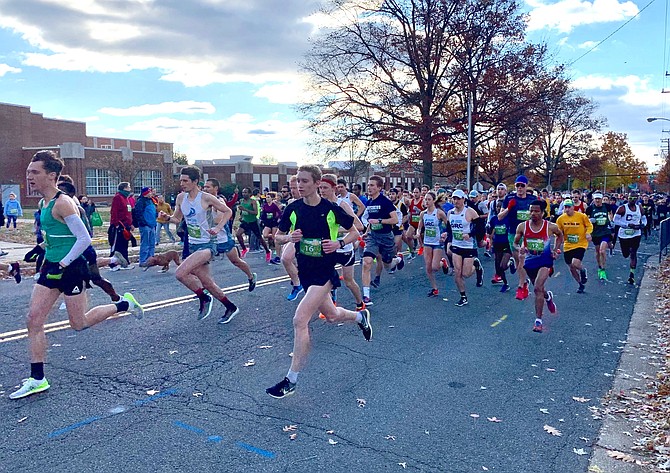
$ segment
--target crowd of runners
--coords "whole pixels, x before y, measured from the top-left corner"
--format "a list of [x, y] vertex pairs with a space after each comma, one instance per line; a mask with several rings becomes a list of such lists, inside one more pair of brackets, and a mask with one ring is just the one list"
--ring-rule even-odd
[[[287, 299], [294, 302], [304, 292], [293, 317], [294, 335], [293, 355], [286, 377], [265, 391], [272, 397], [282, 398], [295, 392], [298, 376], [306, 365], [310, 346], [309, 323], [317, 313], [328, 322], [357, 324], [366, 340], [373, 338], [370, 308], [374, 305], [371, 290], [379, 286], [382, 273], [402, 270], [407, 262], [420, 257], [424, 259], [429, 299], [439, 296], [438, 273], [451, 276], [460, 294], [456, 307], [468, 305], [467, 280], [474, 275], [476, 288], [484, 286], [484, 270], [480, 257], [493, 258], [495, 271], [490, 282], [503, 293], [514, 290], [518, 301], [528, 298], [532, 286], [536, 311], [532, 331], [542, 333], [544, 306], [553, 314], [558, 308], [547, 285], [561, 256], [575, 281], [576, 293], [584, 293], [589, 277], [583, 259], [591, 242], [595, 250], [598, 280], [607, 280], [607, 261], [618, 239], [622, 256], [630, 261], [629, 285], [636, 284], [637, 252], [641, 241], [668, 213], [663, 200], [651, 210], [649, 197], [632, 192], [626, 196], [572, 191], [567, 194], [531, 191], [527, 177], [518, 175], [511, 190], [502, 182], [488, 193], [426, 186], [414, 189], [386, 188], [384, 178], [372, 175], [367, 182], [367, 195], [349, 192], [346, 181], [313, 165], [303, 165], [278, 194], [270, 193], [263, 200], [253, 199], [251, 189], [243, 188], [238, 210], [241, 222], [233, 237], [233, 211], [219, 193], [221, 185], [215, 178], [201, 182], [201, 171], [192, 165], [182, 168], [179, 180], [182, 192], [177, 196], [174, 212], [156, 211], [158, 222], [173, 223], [184, 227], [183, 262], [174, 251], [148, 257], [143, 266], [161, 265], [165, 270], [173, 260], [177, 265], [175, 278], [192, 292], [199, 303], [198, 321], [209, 317], [217, 300], [224, 306], [219, 324], [228, 324], [240, 311], [213, 279], [210, 265], [216, 255], [224, 255], [247, 276], [249, 292], [256, 288], [256, 275], [244, 258], [248, 250], [243, 236], [254, 236], [266, 252], [266, 263], [283, 265], [292, 283]], [[110, 258], [99, 258], [91, 245], [91, 232], [71, 179], [63, 173], [63, 161], [50, 151], [37, 151], [26, 171], [29, 188], [43, 197], [39, 204], [41, 243], [26, 256], [26, 261], [37, 261], [38, 271], [27, 320], [31, 375], [9, 398], [16, 399], [47, 390], [50, 386], [44, 374], [46, 347], [45, 322], [52, 307], [62, 294], [72, 329], [82, 330], [121, 312], [131, 312], [141, 319], [144, 309], [131, 293], [119, 295], [109, 281], [100, 276], [99, 266], [128, 267], [128, 258], [113, 241], [125, 233], [110, 230]], [[92, 283], [100, 287], [111, 297], [111, 303], [88, 309], [85, 291]], [[356, 303], [353, 311], [337, 305], [337, 291], [343, 281]], [[355, 262], [362, 264], [360, 287], [354, 275]], [[20, 278], [19, 263], [12, 263], [7, 269]]]

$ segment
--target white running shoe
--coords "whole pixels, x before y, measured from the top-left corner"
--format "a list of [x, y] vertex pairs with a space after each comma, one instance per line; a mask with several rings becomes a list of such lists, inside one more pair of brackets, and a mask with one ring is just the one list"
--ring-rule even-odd
[[31, 377], [25, 380], [20, 388], [16, 391], [10, 394], [9, 397], [11, 399], [18, 399], [47, 390], [51, 387], [50, 386], [46, 378], [41, 380], [37, 380]]

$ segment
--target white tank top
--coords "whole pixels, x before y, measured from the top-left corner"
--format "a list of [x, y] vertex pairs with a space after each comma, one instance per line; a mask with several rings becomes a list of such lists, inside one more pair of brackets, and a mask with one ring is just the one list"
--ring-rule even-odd
[[189, 237], [189, 243], [196, 244], [201, 244], [210, 242], [212, 237], [207, 231], [214, 226], [211, 210], [204, 210], [202, 204], [202, 191], [197, 194], [197, 197], [191, 202], [187, 193], [181, 204], [181, 210], [185, 220]]
[[[472, 230], [472, 224], [468, 222], [465, 217], [468, 207], [464, 207], [460, 213], [456, 213], [455, 208], [449, 211], [448, 219], [452, 230], [452, 246], [465, 249], [474, 249], [476, 242]], [[468, 233], [471, 237], [467, 240], [463, 240], [463, 233]]]
[[[629, 205], [627, 204], [624, 206], [625, 210], [624, 218], [627, 224], [631, 223], [637, 225], [641, 224], [642, 218], [642, 214], [640, 206], [636, 203], [636, 208], [634, 211], [630, 210]], [[641, 230], [639, 229], [621, 228], [620, 226], [618, 233], [618, 238], [626, 239], [633, 238], [637, 236], [641, 236]]]
[[424, 211], [423, 219], [424, 235], [424, 244], [429, 245], [440, 245], [440, 236], [441, 234], [439, 224], [439, 219], [437, 216], [438, 210], [436, 207], [432, 213], [428, 213], [428, 210]]
[[[338, 253], [347, 253], [352, 252], [354, 248], [352, 243], [348, 243], [342, 248], [337, 250]], [[346, 199], [341, 197], [337, 197], [337, 205], [340, 206], [341, 202], [347, 202], [350, 206], [351, 208], [351, 202]], [[348, 193], [347, 196], [348, 198]]]
[[402, 204], [402, 200], [399, 200], [397, 204], [395, 205], [398, 222], [396, 225], [397, 228], [401, 229], [403, 224], [403, 215], [401, 210], [400, 207]]

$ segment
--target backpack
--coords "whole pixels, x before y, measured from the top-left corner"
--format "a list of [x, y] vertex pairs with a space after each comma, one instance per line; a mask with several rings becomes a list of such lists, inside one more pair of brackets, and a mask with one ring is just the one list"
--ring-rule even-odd
[[132, 219], [132, 223], [133, 227], [138, 228], [139, 228], [140, 224], [143, 220], [143, 216], [142, 216], [144, 205], [141, 205], [139, 200], [133, 208], [131, 213]]

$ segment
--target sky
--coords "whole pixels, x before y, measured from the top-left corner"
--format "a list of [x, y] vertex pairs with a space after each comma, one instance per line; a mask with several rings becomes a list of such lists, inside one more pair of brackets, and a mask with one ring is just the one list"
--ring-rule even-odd
[[[0, 102], [30, 106], [32, 111], [49, 117], [87, 122], [87, 135], [171, 142], [192, 161], [199, 159], [219, 159], [239, 154], [301, 162], [313, 161], [303, 119], [294, 109], [304, 87], [298, 65], [309, 46], [309, 38], [318, 33], [319, 17], [315, 13], [323, 0], [0, 0]], [[666, 21], [667, 0], [635, 1], [607, 0], [527, 0], [521, 5], [528, 14], [528, 40], [546, 43], [557, 62], [572, 64], [568, 70], [576, 88], [599, 104], [599, 114], [607, 118], [607, 131], [626, 133], [633, 152], [653, 169], [660, 163], [661, 138], [670, 138], [670, 121], [647, 122], [646, 117], [670, 117], [670, 90]]]

